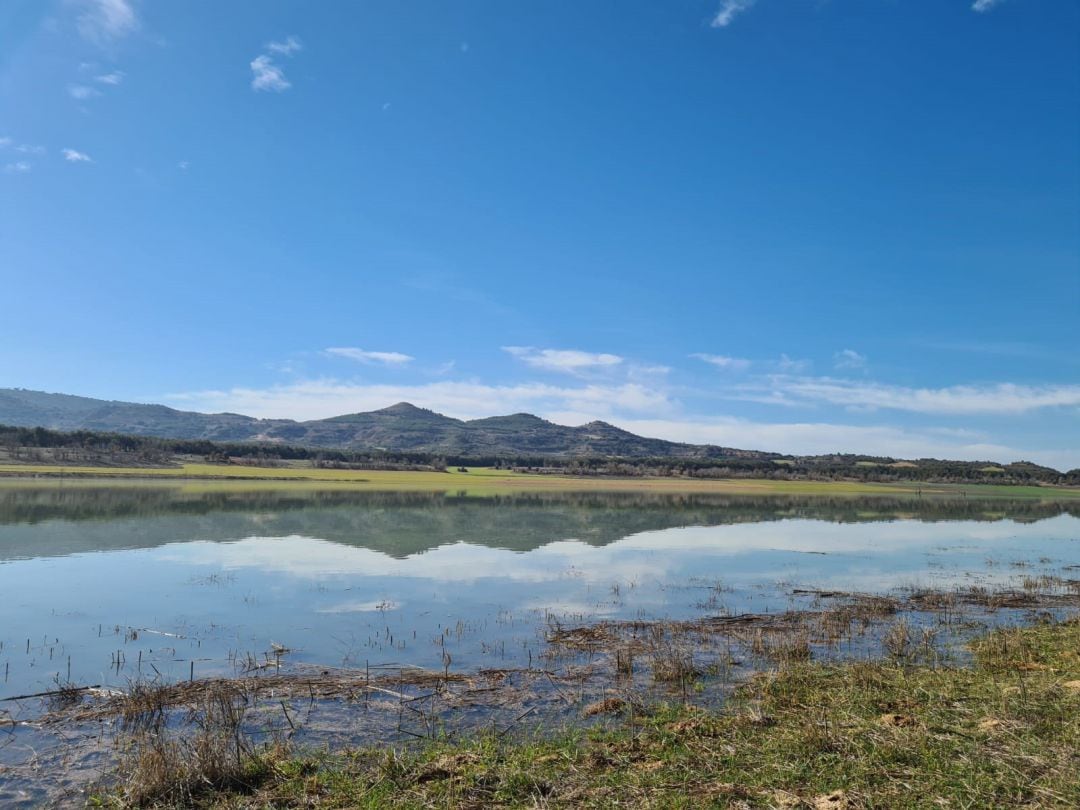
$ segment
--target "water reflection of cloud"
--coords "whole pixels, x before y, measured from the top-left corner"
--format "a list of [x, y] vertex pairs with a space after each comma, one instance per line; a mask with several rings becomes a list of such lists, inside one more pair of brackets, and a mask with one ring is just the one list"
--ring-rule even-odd
[[[909, 520], [874, 524], [839, 524], [810, 520], [669, 529], [639, 533], [599, 548], [576, 540], [558, 541], [525, 553], [460, 542], [399, 559], [370, 549], [300, 536], [274, 538], [252, 537], [227, 543], [195, 542], [169, 545], [153, 553], [163, 561], [253, 570], [319, 580], [343, 577], [402, 577], [444, 582], [474, 582], [492, 577], [507, 582], [539, 583], [573, 579], [586, 584], [656, 581], [694, 574], [707, 558], [739, 558], [718, 569], [708, 566], [715, 574], [743, 579], [756, 573], [775, 578], [802, 574], [823, 582], [835, 575], [850, 581], [864, 578], [878, 587], [901, 570], [925, 569], [930, 554], [952, 559], [967, 555], [1024, 554], [1053, 538], [1064, 539], [1080, 531], [1080, 518], [1061, 516], [1035, 524], [958, 522], [926, 523]], [[815, 553], [803, 559], [782, 555]], [[941, 552], [944, 544], [960, 552]], [[853, 565], [852, 553], [864, 561]]]
[[524, 554], [460, 542], [401, 559], [371, 550], [310, 538], [295, 536], [282, 538], [249, 538], [229, 543], [192, 542], [167, 546], [156, 553], [159, 560], [168, 562], [217, 566], [227, 570], [248, 568], [308, 578], [323, 579], [346, 576], [419, 578], [447, 582], [472, 582], [488, 578], [534, 583], [573, 579], [589, 582], [629, 581], [668, 573], [676, 567], [676, 560], [631, 552], [624, 557], [614, 546], [598, 548], [574, 541], [557, 543]]
[[875, 552], [948, 543], [951, 547], [967, 542], [978, 544], [1066, 535], [1080, 531], [1080, 519], [1065, 514], [1036, 523], [1005, 521], [986, 523], [970, 521], [950, 522], [895, 521], [872, 523], [832, 523], [814, 520], [787, 520], [778, 522], [666, 529], [632, 535], [612, 545], [622, 548], [641, 548], [671, 551], [680, 550], [719, 553], [743, 553], [748, 551], [781, 550], [830, 553]]

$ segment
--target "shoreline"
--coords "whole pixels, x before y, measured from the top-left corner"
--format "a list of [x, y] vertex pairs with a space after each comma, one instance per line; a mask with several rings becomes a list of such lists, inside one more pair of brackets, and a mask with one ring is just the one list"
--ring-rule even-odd
[[483, 495], [518, 492], [622, 492], [815, 495], [884, 495], [917, 497], [1080, 499], [1080, 488], [1028, 485], [901, 482], [822, 481], [739, 478], [713, 479], [672, 477], [604, 477], [533, 474], [478, 468], [465, 472], [390, 471], [382, 470], [324, 470], [311, 468], [247, 467], [236, 465], [186, 464], [175, 467], [141, 468], [106, 468], [0, 464], [0, 486], [35, 486], [73, 483], [108, 486], [119, 483], [138, 486], [203, 486], [207, 485], [312, 488], [388, 491], [417, 491]]
[[611, 722], [589, 729], [567, 724], [554, 731], [521, 727], [512, 736], [495, 729], [449, 738], [437, 735], [408, 744], [308, 749], [290, 744], [287, 726], [271, 741], [251, 742], [234, 722], [205, 704], [195, 736], [181, 739], [159, 727], [135, 732], [111, 788], [99, 787], [92, 801], [106, 807], [483, 807], [566, 806], [762, 807], [849, 810], [860, 807], [1073, 807], [1080, 804], [1080, 781], [1074, 763], [1080, 735], [1080, 619], [992, 630], [969, 643], [970, 667], [898, 660], [835, 663], [794, 660], [739, 684], [720, 708], [702, 708], [676, 698], [656, 705], [639, 705], [616, 694], [581, 709], [584, 716], [607, 715]]
[[[477, 763], [517, 785], [530, 763], [560, 752], [560, 776], [590, 794], [550, 794], [559, 806], [607, 806], [609, 787], [644, 790], [639, 801], [670, 806], [718, 781], [733, 786], [712, 797], [722, 807], [813, 807], [817, 790], [844, 790], [852, 803], [835, 807], [910, 807], [894, 795], [877, 795], [879, 774], [854, 761], [836, 764], [830, 757], [864, 742], [850, 731], [903, 735], [903, 747], [883, 753], [910, 763], [941, 741], [989, 746], [965, 755], [981, 760], [999, 753], [996, 743], [1015, 740], [1021, 720], [1036, 735], [1080, 734], [1080, 580], [1023, 579], [1023, 590], [973, 588], [888, 595], [801, 590], [814, 601], [789, 613], [705, 615], [693, 620], [548, 622], [545, 650], [525, 668], [433, 671], [387, 664], [363, 669], [289, 662], [289, 649], [246, 661], [233, 676], [136, 681], [126, 691], [58, 682], [58, 690], [37, 697], [45, 714], [10, 714], [12, 732], [25, 725], [57, 738], [98, 738], [97, 746], [70, 756], [104, 755], [110, 764], [96, 778], [69, 788], [111, 807], [412, 806], [530, 806], [530, 793], [485, 794], [487, 775], [467, 789]], [[646, 760], [659, 781], [640, 782], [637, 756], [615, 771], [606, 756], [612, 745], [634, 751], [650, 738], [660, 748]], [[740, 764], [697, 759], [702, 746], [730, 746], [741, 745]], [[737, 781], [747, 766], [775, 755], [774, 774]], [[785, 781], [784, 759], [799, 755], [803, 781]], [[390, 795], [379, 790], [386, 762], [397, 762]], [[829, 786], [816, 783], [819, 768], [850, 776]], [[824, 733], [831, 741], [823, 751], [798, 751]], [[997, 792], [996, 801], [965, 806], [1014, 806]], [[1034, 719], [1022, 715], [1037, 701], [1045, 702]], [[1056, 727], [1044, 720], [1057, 700]], [[994, 695], [961, 693], [974, 684]], [[44, 736], [35, 745], [50, 763]], [[778, 804], [778, 791], [798, 799]], [[1031, 780], [1046, 773], [1032, 765]]]

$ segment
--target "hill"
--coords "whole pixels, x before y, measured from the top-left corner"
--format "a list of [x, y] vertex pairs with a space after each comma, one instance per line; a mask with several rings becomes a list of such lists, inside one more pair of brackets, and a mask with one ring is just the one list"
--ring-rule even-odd
[[217, 442], [255, 442], [348, 450], [426, 453], [454, 456], [538, 456], [556, 458], [598, 457], [703, 459], [740, 458], [772, 459], [781, 457], [777, 454], [704, 445], [691, 445], [641, 437], [599, 420], [577, 427], [559, 425], [525, 413], [466, 421], [449, 417], [403, 402], [383, 409], [303, 422], [281, 419], [260, 419], [232, 413], [208, 414], [178, 410], [159, 405], [113, 401], [19, 389], [0, 389], [0, 424], [21, 427], [39, 427], [63, 431], [90, 431], [173, 439], [207, 440]]
[[833, 480], [1080, 485], [1080, 470], [1063, 472], [1024, 461], [1005, 463], [927, 459], [908, 460], [853, 454], [798, 456], [709, 445], [693, 445], [642, 437], [599, 420], [580, 426], [562, 426], [526, 413], [463, 421], [403, 402], [383, 409], [303, 422], [279, 419], [260, 419], [233, 413], [207, 414], [177, 410], [159, 405], [110, 401], [18, 389], [0, 389], [0, 460], [103, 464], [159, 464], [177, 455], [200, 456], [212, 460], [244, 459], [268, 463], [286, 460], [367, 468], [426, 469], [448, 465], [500, 466], [546, 472], [568, 472], [576, 475], [730, 477]]

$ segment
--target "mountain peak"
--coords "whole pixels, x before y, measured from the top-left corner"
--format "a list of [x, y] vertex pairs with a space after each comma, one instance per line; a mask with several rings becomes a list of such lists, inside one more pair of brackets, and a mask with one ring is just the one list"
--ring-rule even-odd
[[535, 415], [524, 412], [520, 412], [508, 415], [488, 417], [472, 420], [468, 424], [479, 427], [484, 426], [529, 427], [545, 425], [550, 425], [551, 423]]
[[407, 414], [414, 415], [420, 413], [434, 413], [433, 411], [416, 406], [406, 401], [402, 401], [385, 408], [374, 411], [374, 413], [399, 414]]
[[419, 407], [408, 402], [403, 401], [384, 408], [368, 412], [359, 412], [331, 418], [323, 421], [336, 422], [361, 422], [373, 419], [378, 420], [391, 420], [395, 422], [455, 422], [458, 421], [429, 409]]

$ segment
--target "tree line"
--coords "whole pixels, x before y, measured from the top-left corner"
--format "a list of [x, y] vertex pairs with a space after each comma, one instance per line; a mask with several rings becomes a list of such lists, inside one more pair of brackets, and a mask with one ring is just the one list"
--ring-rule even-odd
[[0, 449], [8, 459], [16, 462], [161, 465], [173, 463], [177, 456], [200, 458], [208, 462], [271, 466], [287, 462], [305, 461], [318, 468], [421, 470], [486, 467], [524, 472], [587, 476], [718, 478], [764, 478], [776, 480], [850, 480], [874, 482], [932, 482], [1080, 485], [1080, 468], [1064, 473], [1025, 461], [1006, 464], [928, 459], [905, 462], [892, 458], [849, 454], [835, 454], [816, 456], [700, 458], [556, 457], [533, 454], [465, 455], [410, 451], [325, 449], [283, 444], [159, 438], [85, 430], [68, 431], [0, 425]]

